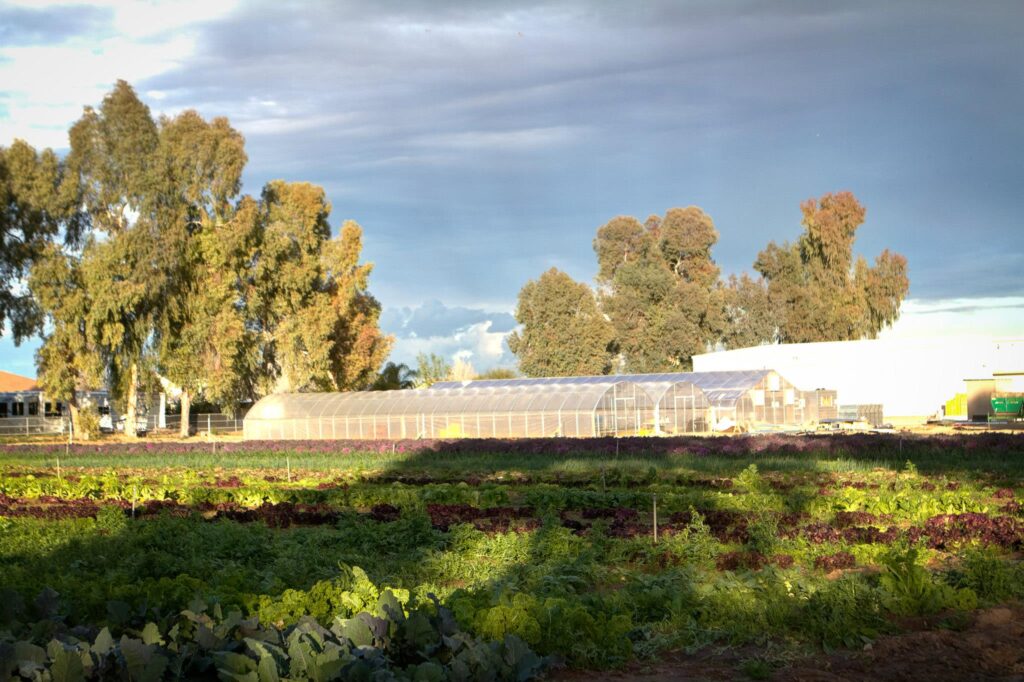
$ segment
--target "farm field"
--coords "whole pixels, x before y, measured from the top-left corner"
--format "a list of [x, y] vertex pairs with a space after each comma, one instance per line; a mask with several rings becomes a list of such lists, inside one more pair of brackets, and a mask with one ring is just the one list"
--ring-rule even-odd
[[59, 679], [162, 678], [283, 679], [528, 679], [532, 677], [635, 679], [677, 677], [721, 679], [907, 679], [910, 664], [925, 677], [997, 679], [1023, 674], [1024, 522], [1024, 438], [1015, 435], [913, 436], [860, 434], [847, 436], [418, 442], [178, 443], [0, 446], [0, 676]]

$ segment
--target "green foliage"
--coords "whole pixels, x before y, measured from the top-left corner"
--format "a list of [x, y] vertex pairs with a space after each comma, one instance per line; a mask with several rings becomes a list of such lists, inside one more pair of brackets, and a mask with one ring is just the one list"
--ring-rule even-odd
[[737, 476], [735, 478], [735, 483], [743, 490], [749, 493], [757, 493], [764, 492], [767, 486], [759, 472], [757, 465], [752, 463]]
[[750, 550], [768, 556], [774, 554], [778, 546], [778, 518], [772, 514], [763, 514], [754, 518], [747, 526], [748, 540], [747, 545]]
[[690, 512], [691, 518], [684, 529], [669, 536], [660, 542], [663, 548], [687, 564], [696, 566], [709, 567], [713, 565], [714, 559], [721, 551], [721, 545], [711, 532], [705, 521], [704, 517], [691, 507]]
[[712, 221], [700, 208], [671, 208], [664, 217], [651, 216], [643, 226], [633, 218], [619, 216], [600, 228], [593, 243], [599, 266], [598, 280], [604, 288], [600, 310], [608, 315], [614, 328], [617, 346], [624, 356], [626, 369], [635, 372], [679, 371], [690, 367], [692, 355], [706, 351], [721, 335], [724, 299], [717, 285], [719, 270], [711, 257], [711, 249], [719, 237]]
[[778, 342], [790, 343], [872, 338], [898, 318], [900, 305], [909, 288], [904, 257], [884, 250], [871, 268], [863, 258], [853, 259], [855, 232], [864, 221], [865, 209], [849, 191], [806, 200], [801, 206], [804, 230], [797, 243], [779, 246], [772, 242], [758, 255], [754, 267], [763, 276]]
[[887, 629], [880, 596], [861, 575], [846, 574], [836, 580], [825, 582], [807, 596], [805, 604], [798, 612], [794, 620], [794, 627], [814, 641], [828, 648], [842, 646], [857, 648]]
[[594, 294], [587, 285], [576, 282], [563, 272], [553, 268], [534, 281], [528, 282], [520, 291], [515, 316], [523, 330], [513, 332], [508, 338], [509, 349], [518, 357], [520, 370], [527, 376], [561, 376], [607, 374], [611, 370], [613, 331], [598, 309]]
[[92, 639], [82, 639], [81, 633], [63, 633], [44, 648], [29, 641], [0, 642], [0, 676], [15, 679], [95, 680], [124, 678], [146, 682], [156, 682], [168, 676], [190, 679], [205, 677], [215, 670], [220, 679], [260, 681], [287, 679], [316, 681], [334, 679], [415, 680], [481, 679], [521, 681], [535, 677], [548, 665], [519, 639], [510, 635], [488, 644], [459, 631], [450, 611], [435, 601], [406, 609], [385, 589], [371, 606], [348, 618], [336, 617], [327, 629], [308, 617], [287, 628], [262, 625], [256, 617], [245, 619], [237, 610], [223, 616], [220, 608], [198, 603], [161, 625], [152, 621], [115, 639], [106, 627]]
[[416, 386], [419, 388], [427, 388], [435, 383], [447, 380], [452, 370], [450, 363], [444, 358], [433, 353], [428, 354], [422, 353], [417, 354], [417, 366], [416, 370], [417, 382]]
[[[12, 453], [0, 474], [0, 554], [5, 588], [0, 596], [0, 630], [43, 651], [40, 665], [77, 675], [73, 661], [48, 646], [55, 635], [65, 647], [76, 646], [65, 634], [95, 643], [97, 629], [108, 628], [98, 647], [112, 653], [107, 665], [133, 665], [136, 677], [168, 658], [162, 673], [187, 678], [190, 664], [178, 655], [187, 649], [225, 676], [326, 674], [348, 664], [349, 641], [384, 653], [362, 652], [396, 676], [460, 677], [436, 636], [442, 606], [472, 646], [464, 662], [510, 657], [523, 661], [523, 647], [582, 668], [608, 667], [682, 648], [691, 651], [714, 643], [861, 648], [866, 640], [891, 629], [890, 616], [973, 608], [978, 599], [994, 604], [1020, 597], [1022, 579], [1010, 550], [962, 545], [912, 554], [849, 538], [812, 539], [823, 523], [845, 530], [836, 511], [886, 511], [892, 518], [856, 520], [856, 526], [919, 527], [927, 510], [992, 506], [993, 478], [981, 467], [954, 490], [904, 470], [904, 457], [831, 460], [821, 453], [751, 458], [594, 456], [571, 452], [552, 465], [548, 457], [432, 454], [428, 461], [385, 453], [292, 453], [292, 481], [264, 480], [281, 466], [281, 452], [162, 455], [175, 468], [151, 468], [154, 457], [140, 452], [103, 460], [90, 447], [69, 464], [61, 447], [24, 464]], [[321, 526], [304, 525], [301, 515], [261, 517], [263, 502], [308, 504], [331, 516]], [[830, 580], [813, 567], [815, 557], [850, 551], [865, 570]], [[719, 571], [714, 566], [724, 552], [792, 556], [794, 565], [767, 563]], [[64, 509], [85, 510], [97, 518], [24, 518], [21, 509], [55, 510], [50, 495], [75, 501]], [[431, 526], [439, 505], [470, 505], [479, 512], [443, 531]], [[239, 638], [222, 634], [216, 609], [262, 623]], [[913, 457], [922, 471], [956, 470], [963, 462], [914, 450]], [[491, 524], [489, 507], [529, 508], [530, 523]], [[197, 504], [131, 516], [128, 506], [157, 500]], [[651, 493], [657, 493], [663, 533], [655, 545], [649, 533]], [[367, 511], [382, 502], [397, 507], [397, 514], [375, 521]], [[230, 646], [197, 645], [198, 634], [228, 639]], [[749, 666], [755, 674], [776, 659], [757, 655]], [[211, 625], [180, 617], [183, 610], [210, 616]], [[732, 479], [734, 486], [706, 486], [707, 476]], [[52, 476], [55, 453], [62, 456], [63, 477]], [[388, 620], [386, 637], [379, 638], [375, 619]], [[99, 674], [79, 655], [85, 676]], [[246, 637], [258, 639], [265, 649], [251, 649]], [[686, 524], [671, 515], [689, 510]], [[25, 647], [25, 661], [40, 653]], [[945, 574], [931, 567], [947, 561]], [[104, 469], [78, 468], [83, 461]], [[830, 495], [815, 495], [826, 484]]]
[[16, 140], [8, 147], [0, 147], [0, 276], [0, 335], [9, 329], [17, 343], [40, 329], [42, 320], [32, 297], [21, 290], [18, 284], [28, 273], [34, 261], [45, 252], [56, 248], [54, 244], [62, 229], [67, 240], [74, 243], [79, 235], [78, 193], [73, 173], [68, 173], [66, 167], [52, 150], [37, 151], [24, 141]]
[[[372, 382], [393, 341], [379, 331], [380, 304], [367, 291], [372, 264], [361, 263], [362, 229], [348, 220], [334, 239], [328, 219], [330, 206], [321, 188], [305, 183], [268, 182], [259, 200], [238, 196], [246, 157], [243, 138], [223, 117], [207, 121], [193, 110], [157, 121], [129, 84], [120, 80], [96, 109], [89, 107], [69, 131], [70, 151], [62, 164], [49, 150], [39, 157], [22, 142], [0, 152], [0, 196], [5, 200], [0, 232], [25, 240], [24, 247], [0, 258], [0, 322], [11, 317], [16, 338], [47, 323], [48, 334], [38, 355], [41, 382], [49, 394], [72, 403], [74, 394], [107, 379], [127, 417], [126, 430], [134, 434], [136, 395], [155, 369], [185, 390], [183, 404], [198, 396], [225, 406], [278, 389], [360, 390]], [[29, 285], [34, 297], [12, 296], [6, 284], [22, 277], [34, 261]], [[61, 227], [74, 248], [61, 250], [53, 239]]]
[[947, 578], [955, 588], [968, 589], [975, 593], [979, 599], [991, 604], [1004, 603], [1008, 601], [1024, 599], [1024, 564], [1007, 562], [991, 548], [968, 548], [960, 559], [959, 565], [948, 574]]
[[918, 552], [914, 547], [903, 551], [895, 550], [882, 557], [883, 572], [879, 578], [885, 607], [897, 615], [922, 615], [935, 613], [947, 609], [971, 610], [977, 607], [977, 595], [970, 588], [956, 589], [946, 584], [936, 582], [928, 571], [918, 564]]
[[393, 362], [388, 362], [369, 387], [369, 390], [378, 391], [410, 389], [416, 385], [417, 379], [417, 373], [404, 364], [396, 364]]
[[101, 433], [99, 411], [92, 405], [87, 405], [79, 410], [78, 415], [77, 436], [85, 440], [90, 440], [98, 438]]

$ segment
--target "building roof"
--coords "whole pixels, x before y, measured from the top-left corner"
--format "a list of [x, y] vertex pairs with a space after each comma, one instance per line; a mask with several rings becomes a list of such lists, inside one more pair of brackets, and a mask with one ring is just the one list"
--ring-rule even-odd
[[37, 384], [36, 379], [22, 376], [1, 370], [0, 371], [0, 392], [10, 392], [33, 391], [40, 390]]

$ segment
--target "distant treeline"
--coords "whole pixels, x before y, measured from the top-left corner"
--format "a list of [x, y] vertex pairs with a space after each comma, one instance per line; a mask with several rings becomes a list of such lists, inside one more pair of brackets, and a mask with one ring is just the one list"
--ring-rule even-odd
[[518, 356], [520, 370], [530, 377], [689, 370], [692, 356], [718, 347], [737, 348], [775, 342], [791, 343], [872, 338], [896, 320], [909, 287], [906, 258], [885, 249], [872, 265], [852, 255], [855, 232], [864, 221], [865, 209], [849, 191], [806, 200], [801, 206], [804, 231], [795, 243], [770, 244], [758, 254], [754, 266], [759, 278], [729, 276], [724, 282], [710, 252], [719, 237], [710, 217], [698, 207], [672, 208], [663, 216], [651, 216], [643, 223], [632, 217], [618, 216], [599, 228], [593, 243], [599, 266], [596, 291], [554, 268], [522, 287], [515, 316], [523, 328], [509, 337], [509, 347]]

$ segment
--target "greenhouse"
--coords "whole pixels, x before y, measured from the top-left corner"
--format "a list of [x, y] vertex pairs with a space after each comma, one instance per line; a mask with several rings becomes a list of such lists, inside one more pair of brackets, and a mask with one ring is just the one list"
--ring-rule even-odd
[[639, 386], [649, 395], [654, 406], [643, 420], [641, 434], [671, 434], [707, 432], [710, 428], [710, 405], [703, 390], [693, 382], [680, 379], [684, 375], [678, 374], [618, 375], [488, 380], [476, 380], [464, 382], [441, 382], [434, 385], [430, 391], [477, 388], [507, 388], [527, 386], [580, 386], [606, 383], [610, 380], [622, 381]]
[[[679, 433], [683, 430], [670, 430], [666, 418], [670, 409], [669, 402], [676, 402], [679, 389], [663, 395], [664, 385], [675, 384], [685, 393], [687, 383], [694, 388], [694, 431], [735, 429], [747, 431], [768, 428], [803, 426], [806, 421], [803, 394], [772, 369], [755, 370], [614, 375], [614, 379], [637, 384], [646, 390], [658, 406], [658, 432]], [[610, 376], [562, 377], [436, 383], [434, 388], [445, 389], [453, 387], [508, 387], [520, 385], [568, 385], [607, 381]], [[705, 408], [706, 416], [702, 430], [699, 416]]]
[[[286, 394], [270, 395], [257, 402], [245, 417], [243, 429], [245, 440], [366, 439], [455, 438], [461, 437], [504, 438], [520, 437], [634, 435], [650, 431], [658, 413], [652, 397], [638, 383], [605, 376], [603, 381], [590, 381], [582, 383], [525, 383], [506, 386], [453, 386], [433, 389], [368, 392]], [[682, 394], [673, 398], [674, 403], [689, 405]]]

